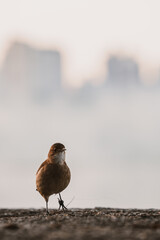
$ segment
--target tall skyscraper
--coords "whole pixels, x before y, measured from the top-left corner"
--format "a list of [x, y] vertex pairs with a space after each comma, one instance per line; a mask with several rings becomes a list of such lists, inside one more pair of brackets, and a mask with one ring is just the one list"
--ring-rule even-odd
[[38, 101], [44, 101], [52, 98], [60, 93], [61, 89], [61, 57], [59, 51], [47, 50], [42, 50], [34, 48], [22, 43], [15, 42], [11, 44], [11, 45], [6, 55], [1, 71], [1, 75], [6, 87], [5, 86], [5, 91], [14, 94], [18, 94], [22, 93], [22, 94], [30, 96], [33, 100]]
[[138, 65], [133, 59], [129, 58], [122, 58], [114, 56], [112, 56], [109, 58], [108, 65], [108, 76], [107, 78], [108, 82], [111, 86], [120, 87], [124, 87], [133, 86], [139, 84], [140, 81], [139, 76], [139, 69]]

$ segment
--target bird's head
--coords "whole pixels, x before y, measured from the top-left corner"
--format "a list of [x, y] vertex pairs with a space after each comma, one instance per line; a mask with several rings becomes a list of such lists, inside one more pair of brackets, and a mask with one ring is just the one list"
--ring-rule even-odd
[[56, 143], [52, 145], [50, 149], [48, 154], [48, 158], [53, 161], [59, 163], [61, 163], [65, 161], [65, 152], [66, 150], [64, 145], [60, 143]]

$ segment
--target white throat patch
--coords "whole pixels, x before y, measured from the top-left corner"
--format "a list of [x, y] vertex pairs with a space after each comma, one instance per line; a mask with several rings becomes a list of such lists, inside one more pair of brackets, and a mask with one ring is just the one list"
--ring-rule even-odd
[[55, 159], [56, 163], [63, 164], [65, 160], [65, 151], [57, 153], [57, 155]]

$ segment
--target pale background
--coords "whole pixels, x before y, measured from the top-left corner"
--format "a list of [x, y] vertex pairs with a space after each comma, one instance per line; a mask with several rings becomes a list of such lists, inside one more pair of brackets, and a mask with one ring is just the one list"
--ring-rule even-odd
[[[14, 208], [29, 207], [39, 208], [45, 206], [45, 202], [35, 190], [35, 173], [41, 163], [46, 159], [50, 146], [55, 142], [61, 142], [67, 147], [66, 160], [71, 169], [72, 177], [70, 185], [62, 194], [66, 204], [74, 198], [68, 207], [115, 207], [160, 208], [160, 146], [160, 47], [160, 33], [159, 29], [160, 17], [160, 1], [156, 0], [47, 0], [0, 0], [0, 142], [0, 207], [10, 207]], [[118, 72], [118, 78], [109, 75], [109, 61], [113, 55], [118, 59], [118, 71], [122, 63], [122, 71]], [[55, 196], [50, 198], [49, 207], [59, 207]], [[54, 57], [56, 53], [54, 71], [50, 65], [49, 56]], [[134, 62], [138, 69], [138, 76], [132, 72]], [[52, 85], [49, 78], [53, 74], [57, 82]], [[45, 63], [47, 71], [43, 71]], [[126, 81], [122, 85], [124, 77]]]

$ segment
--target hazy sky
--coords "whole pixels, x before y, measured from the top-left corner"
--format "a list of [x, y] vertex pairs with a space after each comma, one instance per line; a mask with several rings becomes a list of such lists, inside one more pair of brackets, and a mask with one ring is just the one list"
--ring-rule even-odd
[[64, 72], [64, 76], [68, 81], [74, 85], [80, 84], [85, 80], [99, 74], [104, 65], [108, 55], [113, 52], [123, 52], [137, 58], [141, 61], [145, 61], [154, 66], [160, 65], [160, 33], [159, 29], [160, 17], [159, 11], [160, 7], [160, 0], [0, 0], [0, 51], [4, 54], [7, 44], [10, 40], [19, 38], [27, 42], [32, 43], [36, 46], [49, 47], [60, 49], [63, 54]]

